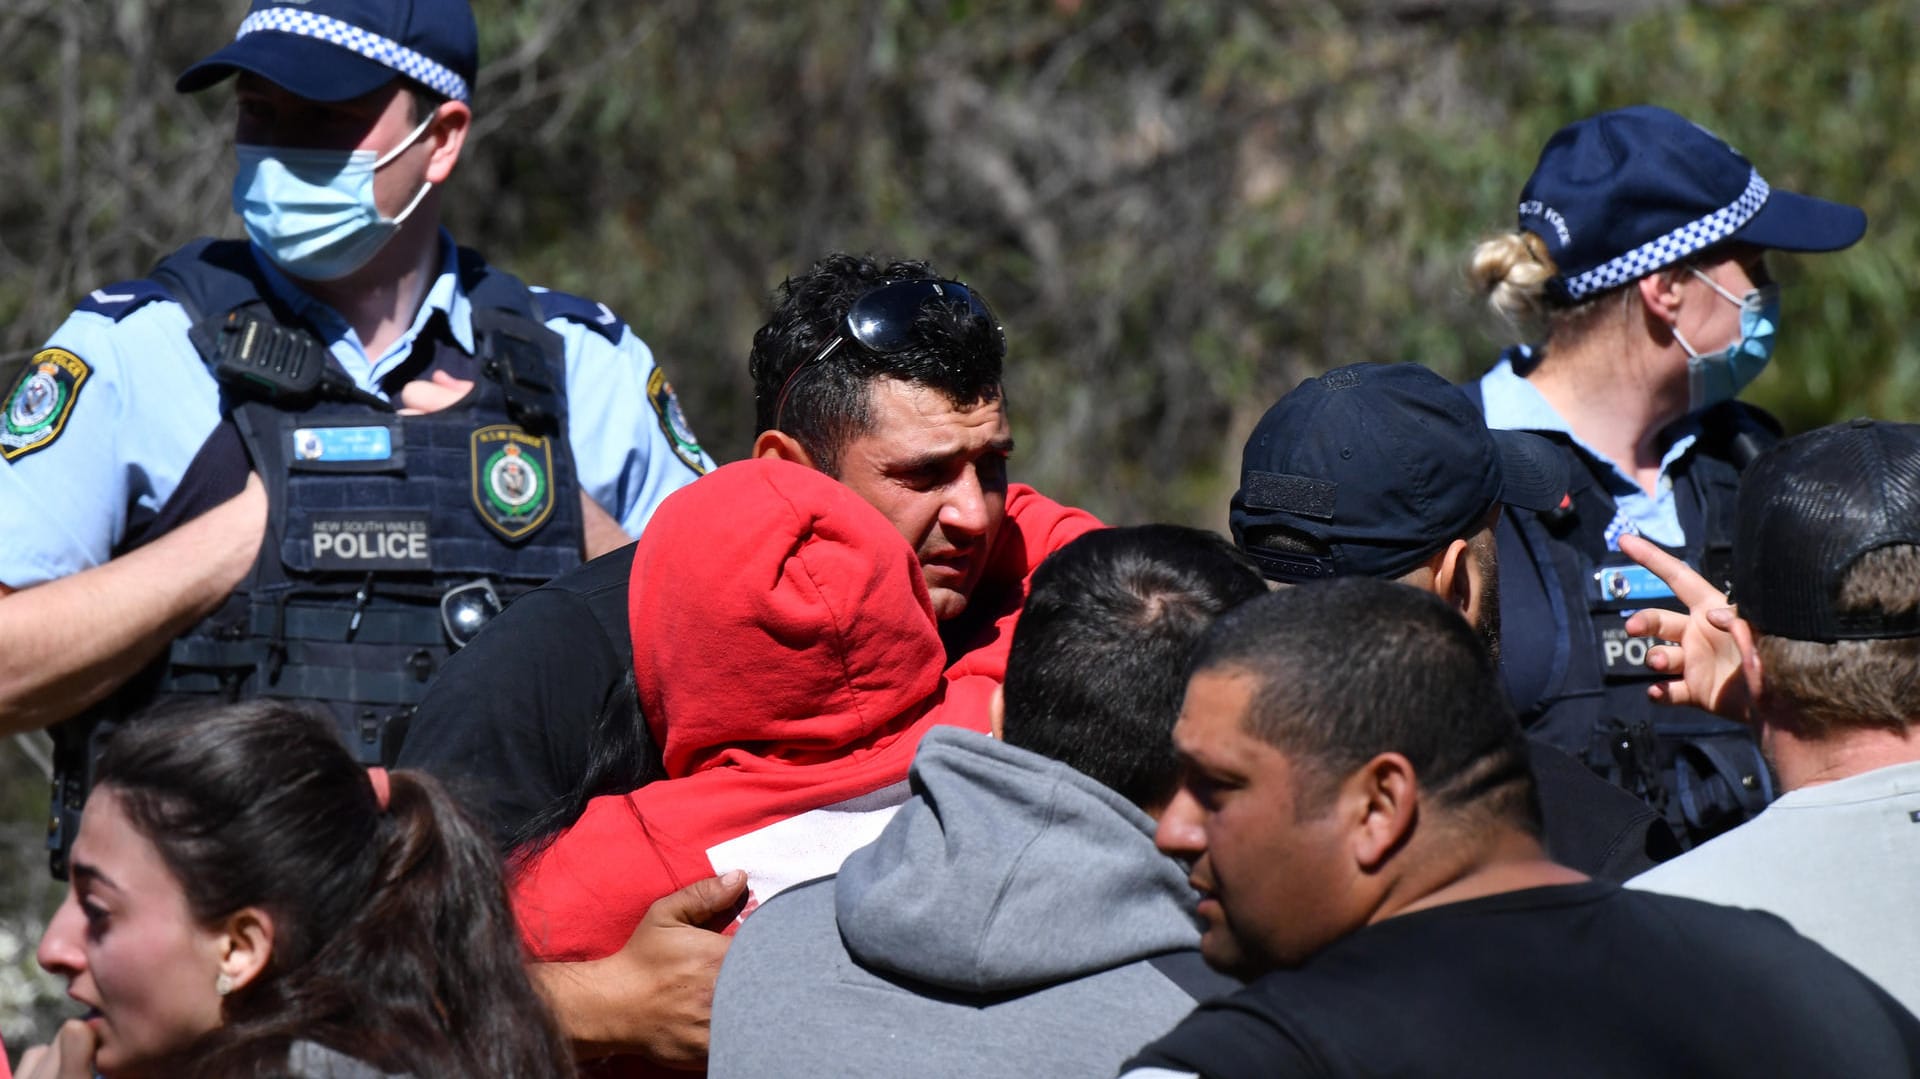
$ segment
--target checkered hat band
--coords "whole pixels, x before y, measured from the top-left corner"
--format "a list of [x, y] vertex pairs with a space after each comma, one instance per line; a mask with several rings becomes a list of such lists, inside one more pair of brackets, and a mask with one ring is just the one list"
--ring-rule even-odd
[[1717, 244], [1746, 224], [1759, 210], [1769, 197], [1770, 187], [1754, 169], [1745, 191], [1732, 203], [1704, 217], [1680, 227], [1600, 266], [1566, 280], [1565, 287], [1569, 299], [1576, 300], [1631, 282]]
[[332, 17], [284, 6], [254, 12], [246, 17], [236, 33], [236, 40], [255, 32], [270, 31], [287, 33], [322, 40], [349, 50], [418, 82], [444, 97], [465, 102], [469, 96], [467, 82], [449, 69], [427, 57], [392, 40]]

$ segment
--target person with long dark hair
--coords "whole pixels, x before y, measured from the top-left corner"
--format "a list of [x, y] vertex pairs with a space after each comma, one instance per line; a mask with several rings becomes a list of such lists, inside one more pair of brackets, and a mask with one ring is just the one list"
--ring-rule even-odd
[[93, 1049], [88, 1067], [111, 1079], [142, 1076], [543, 1077], [573, 1075], [573, 1063], [556, 1026], [528, 981], [493, 846], [429, 775], [364, 768], [354, 761], [326, 720], [283, 704], [260, 701], [158, 714], [116, 731], [104, 751], [75, 846], [70, 890], [39, 944], [40, 965], [67, 979], [69, 996], [89, 1007], [82, 1023]]

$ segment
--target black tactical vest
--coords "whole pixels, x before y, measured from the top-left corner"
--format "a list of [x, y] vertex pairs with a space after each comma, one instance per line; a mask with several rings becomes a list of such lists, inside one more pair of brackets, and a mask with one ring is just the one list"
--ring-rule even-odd
[[[1748, 727], [1699, 710], [1654, 703], [1645, 696], [1649, 684], [1667, 677], [1645, 666], [1650, 639], [1628, 637], [1623, 626], [1628, 614], [1643, 607], [1685, 608], [1669, 596], [1647, 597], [1645, 578], [1620, 552], [1609, 550], [1605, 533], [1617, 510], [1596, 470], [1606, 468], [1557, 432], [1536, 432], [1560, 445], [1567, 455], [1572, 488], [1564, 506], [1547, 514], [1508, 509], [1498, 528], [1503, 676], [1527, 733], [1557, 746], [1657, 808], [1689, 846], [1728, 829], [1758, 813], [1774, 796], [1773, 780]], [[1696, 446], [1670, 475], [1687, 544], [1669, 551], [1724, 590], [1729, 586], [1739, 471], [1779, 435], [1769, 416], [1735, 401], [1704, 412]], [[1481, 405], [1478, 383], [1462, 387]]]
[[55, 811], [49, 842], [58, 876], [87, 790], [100, 735], [145, 702], [161, 697], [274, 698], [309, 702], [333, 713], [347, 747], [367, 764], [388, 763], [431, 677], [455, 646], [443, 614], [443, 598], [463, 585], [505, 601], [580, 563], [583, 530], [579, 488], [565, 431], [563, 342], [543, 322], [534, 292], [462, 249], [460, 277], [471, 304], [478, 366], [444, 333], [419, 335], [409, 370], [448, 368], [473, 374], [474, 390], [457, 405], [427, 415], [401, 416], [376, 398], [357, 391], [316, 334], [274, 298], [241, 241], [199, 241], [164, 259], [151, 274], [190, 314], [194, 344], [222, 386], [223, 409], [267, 491], [270, 512], [261, 550], [249, 575], [220, 609], [173, 643], [165, 656], [97, 712], [56, 728]]

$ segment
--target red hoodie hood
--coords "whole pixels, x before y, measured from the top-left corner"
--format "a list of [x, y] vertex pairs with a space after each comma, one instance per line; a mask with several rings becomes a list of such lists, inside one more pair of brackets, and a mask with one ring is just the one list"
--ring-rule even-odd
[[845, 486], [815, 470], [784, 461], [754, 459], [728, 465], [669, 496], [636, 545], [629, 609], [639, 701], [670, 778], [684, 777], [716, 767], [779, 768], [843, 759], [849, 749], [911, 724], [937, 697], [945, 654], [915, 553], [882, 514]]
[[944, 653], [916, 557], [883, 515], [836, 481], [798, 464], [753, 459], [724, 467], [666, 498], [637, 545], [629, 601], [639, 699], [671, 777], [624, 795], [595, 797], [575, 825], [514, 874], [515, 909], [532, 954], [543, 960], [573, 961], [608, 956], [628, 940], [650, 903], [676, 888], [730, 867], [748, 870], [750, 906], [799, 881], [832, 872], [848, 851], [871, 840], [906, 792], [905, 776], [919, 737], [936, 722], [984, 730], [1025, 582], [1044, 554], [1099, 523], [1017, 485], [1009, 488], [1008, 519], [996, 546], [996, 600], [980, 606], [971, 650], [943, 676]]

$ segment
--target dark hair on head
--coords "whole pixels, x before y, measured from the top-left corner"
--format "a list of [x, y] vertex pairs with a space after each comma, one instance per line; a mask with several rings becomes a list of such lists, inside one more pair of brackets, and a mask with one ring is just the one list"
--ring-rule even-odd
[[903, 351], [879, 354], [849, 338], [822, 359], [817, 354], [841, 331], [850, 308], [861, 296], [890, 281], [939, 279], [928, 263], [833, 253], [814, 263], [804, 274], [786, 279], [776, 292], [766, 324], [756, 332], [748, 363], [755, 390], [757, 430], [781, 430], [796, 439], [821, 471], [837, 476], [840, 452], [849, 440], [871, 429], [871, 382], [889, 377], [937, 390], [956, 406], [969, 407], [1000, 398], [1005, 343], [998, 327], [971, 315], [963, 304], [925, 303], [915, 322], [915, 342]]
[[1381, 752], [1398, 752], [1410, 760], [1424, 795], [1439, 807], [1483, 810], [1540, 835], [1539, 809], [1523, 736], [1485, 644], [1457, 611], [1425, 590], [1370, 578], [1354, 577], [1305, 583], [1260, 597], [1226, 614], [1213, 625], [1194, 654], [1191, 673], [1244, 672], [1258, 683], [1247, 721], [1249, 733], [1303, 761], [1324, 782], [1303, 787], [1303, 797], [1321, 802], [1341, 779]]
[[402, 91], [407, 97], [409, 102], [409, 123], [417, 126], [451, 98], [411, 79], [404, 78], [399, 80]]
[[411, 770], [391, 773], [389, 807], [382, 812], [366, 771], [345, 749], [328, 720], [286, 704], [262, 700], [230, 705], [177, 707], [134, 718], [110, 737], [99, 764], [97, 789], [110, 791], [135, 828], [154, 844], [183, 889], [192, 916], [209, 926], [246, 907], [259, 907], [272, 917], [273, 941], [268, 963], [258, 976], [222, 999], [223, 1025], [184, 1049], [164, 1073], [213, 1076], [280, 1074], [293, 1041], [312, 1040], [382, 1069], [415, 1075], [566, 1076], [574, 1073], [569, 1049], [529, 979], [496, 854], [487, 840], [431, 777]]
[[1266, 591], [1261, 579], [1229, 542], [1214, 533], [1174, 525], [1158, 524], [1090, 532], [1053, 554], [1037, 569], [1012, 641], [1005, 684], [1004, 741], [1068, 764], [1144, 808], [1162, 804], [1172, 795], [1180, 777], [1170, 735], [1179, 711], [1189, 655], [1219, 613]]

